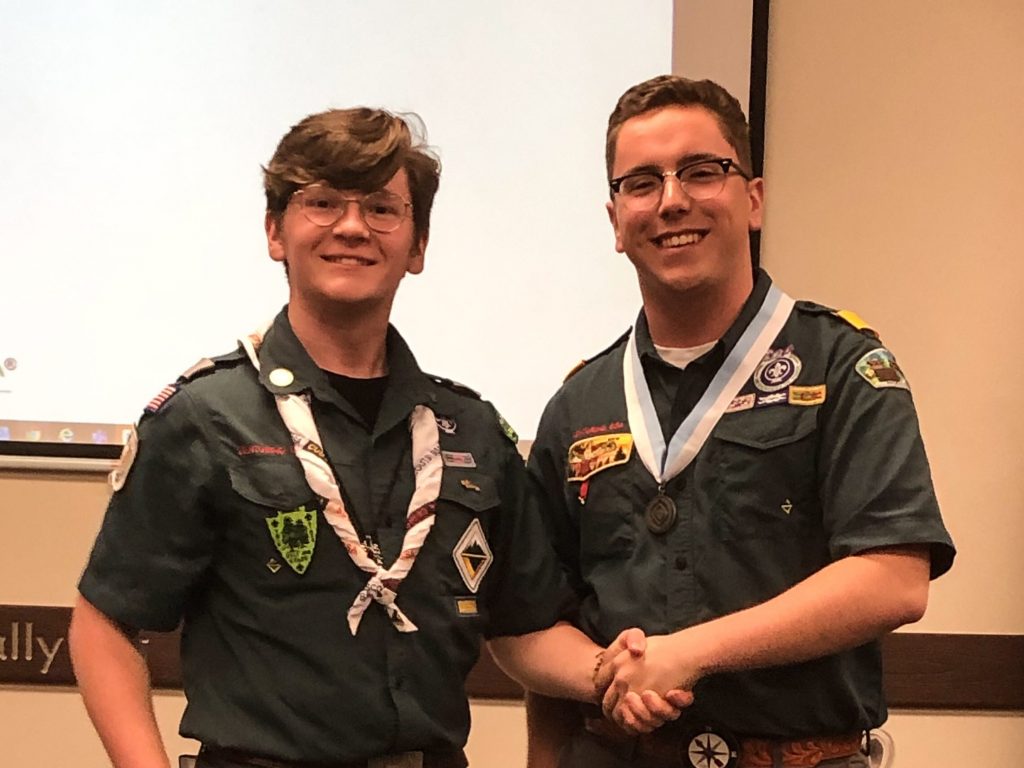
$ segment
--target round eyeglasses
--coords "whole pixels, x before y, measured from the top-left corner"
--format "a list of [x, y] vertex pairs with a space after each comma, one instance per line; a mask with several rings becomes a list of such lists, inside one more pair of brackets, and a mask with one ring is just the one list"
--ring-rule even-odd
[[749, 181], [753, 178], [733, 160], [728, 158], [713, 158], [688, 163], [674, 171], [644, 171], [632, 173], [613, 179], [609, 183], [612, 194], [620, 197], [626, 206], [635, 210], [647, 210], [655, 207], [660, 203], [666, 178], [673, 176], [679, 181], [682, 191], [693, 200], [705, 200], [713, 198], [721, 193], [730, 174], [735, 174]]
[[399, 195], [382, 189], [359, 197], [349, 197], [328, 186], [321, 184], [311, 184], [299, 190], [293, 194], [292, 200], [296, 202], [306, 219], [317, 226], [326, 227], [334, 226], [344, 215], [349, 203], [357, 203], [362, 219], [371, 230], [380, 233], [394, 232], [411, 213], [412, 204]]

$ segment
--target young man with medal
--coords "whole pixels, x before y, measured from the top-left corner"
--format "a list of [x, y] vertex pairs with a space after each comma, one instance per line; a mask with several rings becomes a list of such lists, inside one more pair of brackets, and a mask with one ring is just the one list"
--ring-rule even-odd
[[[761, 228], [764, 181], [752, 175], [748, 128], [739, 102], [713, 82], [664, 75], [638, 85], [623, 94], [608, 122], [606, 157], [611, 199], [607, 206], [617, 246], [635, 268], [644, 305], [632, 330], [571, 374], [544, 413], [529, 460], [530, 474], [545, 495], [555, 544], [580, 600], [579, 626], [600, 645], [632, 625], [649, 635], [644, 656], [611, 658], [597, 672], [599, 682], [611, 682], [602, 703], [618, 727], [592, 712], [533, 696], [529, 705], [534, 766], [605, 768], [680, 766], [867, 766], [861, 747], [863, 734], [886, 720], [878, 639], [884, 634], [923, 615], [930, 581], [950, 568], [955, 552], [940, 517], [907, 379], [876, 334], [852, 314], [789, 298], [761, 269], [752, 269], [749, 232]], [[635, 716], [646, 695], [675, 688], [692, 691], [695, 700], [682, 717], [654, 731]]]
[[[266, 231], [270, 257], [286, 266], [290, 302], [269, 325], [244, 334], [236, 351], [198, 363], [150, 402], [111, 479], [115, 491], [83, 577], [70, 631], [72, 660], [89, 713], [116, 768], [166, 768], [169, 764], [153, 717], [145, 664], [135, 642], [139, 630], [171, 631], [182, 622], [182, 671], [187, 701], [180, 732], [203, 743], [197, 767], [462, 768], [470, 716], [463, 683], [486, 637], [511, 672], [528, 685], [551, 694], [596, 701], [594, 661], [598, 646], [561, 618], [574, 598], [545, 539], [513, 433], [490, 404], [459, 384], [423, 373], [388, 317], [402, 277], [421, 272], [440, 167], [406, 120], [381, 110], [360, 108], [311, 114], [286, 133], [265, 171]], [[643, 635], [624, 633], [604, 657], [642, 652]], [[662, 700], [645, 713], [652, 725], [679, 713]]]

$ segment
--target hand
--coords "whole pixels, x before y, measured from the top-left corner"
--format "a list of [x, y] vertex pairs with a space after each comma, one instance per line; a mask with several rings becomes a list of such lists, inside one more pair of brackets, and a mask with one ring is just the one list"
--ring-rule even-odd
[[[693, 703], [692, 689], [699, 676], [697, 670], [687, 665], [677, 652], [678, 645], [672, 638], [662, 637], [644, 638], [643, 653], [628, 653], [621, 651], [599, 669], [595, 681], [605, 683], [606, 688], [602, 703], [604, 714], [626, 731], [632, 733], [647, 733], [669, 720], [675, 720], [683, 709]], [[624, 638], [621, 634], [618, 640], [624, 640], [626, 648], [635, 648], [641, 645], [634, 634]]]
[[[678, 689], [664, 690], [653, 686], [640, 690], [629, 690], [629, 672], [639, 667], [643, 668], [649, 643], [660, 645], [663, 638], [648, 639], [639, 628], [631, 628], [623, 631], [602, 654], [594, 673], [594, 684], [598, 692], [604, 692], [604, 713], [629, 734], [648, 733], [669, 721], [677, 719], [684, 708], [692, 704], [693, 696], [690, 691]], [[659, 695], [656, 690], [663, 690], [664, 695]], [[614, 682], [615, 690], [610, 687]]]

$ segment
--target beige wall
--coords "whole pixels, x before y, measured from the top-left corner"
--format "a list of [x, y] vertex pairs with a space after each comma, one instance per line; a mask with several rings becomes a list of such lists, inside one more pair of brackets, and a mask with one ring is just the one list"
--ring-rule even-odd
[[[929, 614], [916, 629], [939, 632], [1024, 633], [1024, 611], [1016, 594], [1024, 580], [1021, 465], [1015, 442], [1024, 431], [1024, 408], [1016, 404], [1024, 375], [1018, 349], [1023, 331], [1010, 317], [1024, 274], [1022, 251], [1011, 228], [1024, 208], [1024, 152], [1016, 130], [1024, 121], [1024, 11], [1016, 0], [933, 1], [921, 0], [774, 0], [772, 4], [766, 165], [768, 208], [763, 248], [765, 264], [792, 294], [859, 311], [879, 329], [911, 377], [943, 508], [960, 550], [956, 568], [934, 586]], [[71, 604], [78, 575], [108, 494], [99, 477], [0, 472], [5, 548], [0, 560], [0, 603]], [[96, 768], [107, 765], [74, 691], [1, 688], [0, 693], [0, 762], [37, 768]], [[897, 740], [897, 768], [930, 765], [1024, 765], [1024, 719], [1018, 715], [897, 712], [887, 727]], [[478, 768], [523, 766], [524, 719], [520, 705], [475, 704], [470, 754]], [[172, 753], [183, 747], [175, 735], [182, 698], [171, 694], [158, 696], [157, 711]], [[47, 552], [37, 551], [38, 524], [46, 526]]]

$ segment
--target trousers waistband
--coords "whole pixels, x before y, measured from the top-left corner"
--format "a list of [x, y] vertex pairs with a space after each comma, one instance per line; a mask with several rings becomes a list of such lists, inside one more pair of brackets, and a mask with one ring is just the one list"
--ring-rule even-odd
[[314, 762], [281, 760], [258, 755], [241, 750], [207, 746], [202, 747], [194, 768], [466, 768], [468, 762], [462, 749], [456, 749], [441, 751], [415, 751], [383, 755], [359, 761], [337, 762]]
[[862, 748], [862, 734], [825, 735], [788, 740], [738, 736], [710, 727], [697, 727], [687, 732], [657, 730], [649, 734], [630, 736], [609, 721], [602, 718], [586, 718], [584, 722], [587, 731], [599, 742], [616, 754], [631, 760], [643, 759], [665, 766], [688, 766], [693, 764], [690, 759], [691, 754], [704, 754], [708, 760], [715, 759], [709, 764], [744, 768], [813, 768], [823, 761], [853, 756]]

